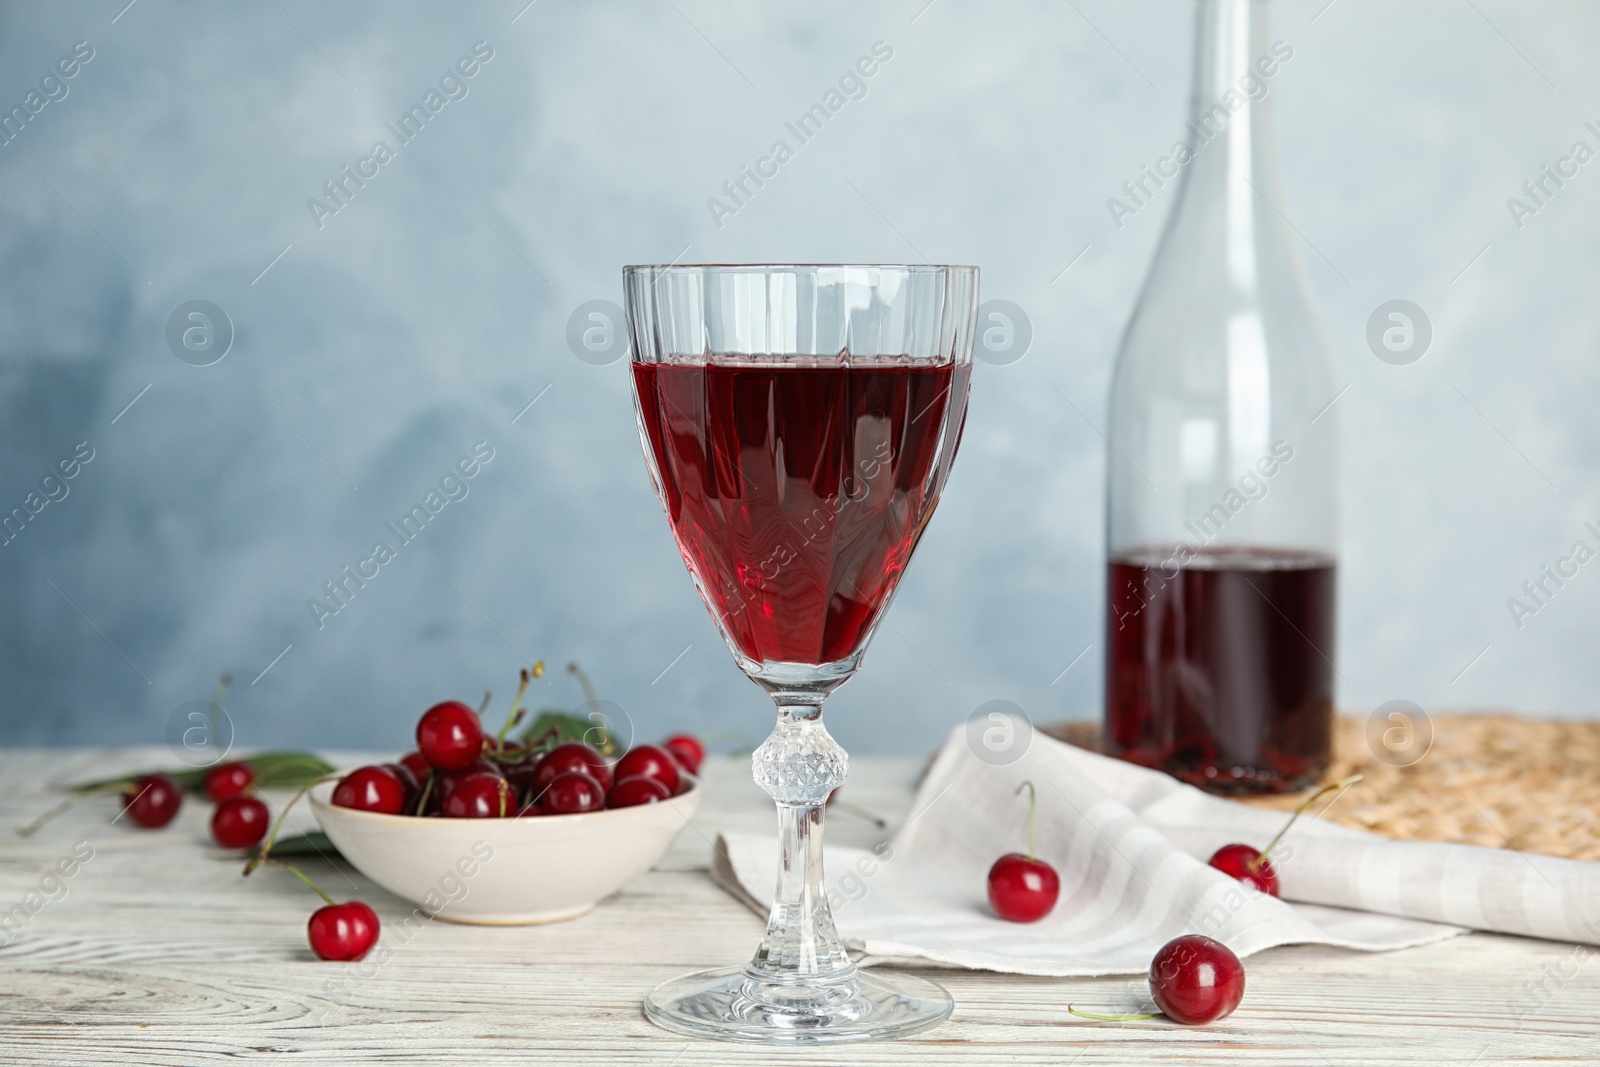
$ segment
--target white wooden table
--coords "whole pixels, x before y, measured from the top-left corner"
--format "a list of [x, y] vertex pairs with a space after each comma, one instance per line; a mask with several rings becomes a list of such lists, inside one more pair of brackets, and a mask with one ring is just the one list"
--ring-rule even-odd
[[[153, 833], [111, 823], [115, 800], [91, 801], [24, 842], [8, 829], [53, 802], [46, 783], [171, 763], [166, 750], [5, 750], [0, 757], [0, 914], [22, 903], [47, 869], [85, 840], [95, 855], [0, 948], [0, 1063], [57, 1065], [254, 1063], [581, 1064], [944, 1064], [1254, 1063], [1327, 1065], [1600, 1062], [1600, 952], [1507, 937], [1473, 934], [1421, 949], [1372, 955], [1322, 948], [1281, 948], [1251, 958], [1243, 1007], [1219, 1025], [1186, 1029], [1158, 1020], [1124, 1024], [1093, 1023], [1068, 1016], [1067, 1005], [1115, 1007], [1134, 1000], [1133, 979], [1042, 979], [967, 972], [927, 972], [950, 989], [958, 1005], [951, 1021], [919, 1037], [896, 1042], [780, 1052], [760, 1047], [692, 1041], [656, 1029], [640, 1014], [640, 998], [653, 984], [688, 970], [745, 959], [758, 939], [763, 923], [711, 883], [706, 864], [716, 829], [770, 826], [771, 809], [742, 760], [709, 760], [703, 810], [662, 863], [584, 919], [552, 926], [495, 929], [431, 922], [340, 1004], [323, 990], [347, 965], [318, 962], [308, 953], [303, 926], [317, 901], [286, 872], [268, 869], [242, 881], [239, 862], [207, 844], [208, 804], [191, 797], [174, 826]], [[853, 759], [848, 799], [894, 819], [906, 811], [920, 759]], [[336, 896], [365, 898], [388, 924], [409, 908], [352, 872], [352, 885], [326, 862], [304, 866]], [[878, 832], [865, 822], [835, 814], [829, 839], [868, 843]]]

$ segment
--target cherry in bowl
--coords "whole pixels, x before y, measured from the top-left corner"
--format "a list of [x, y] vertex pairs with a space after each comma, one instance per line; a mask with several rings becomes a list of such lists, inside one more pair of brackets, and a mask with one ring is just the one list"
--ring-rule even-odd
[[618, 775], [614, 775], [613, 767], [597, 749], [585, 743], [574, 741], [557, 745], [539, 759], [532, 774], [533, 798], [536, 802], [545, 789], [560, 775], [576, 772], [585, 773], [598, 782], [603, 791], [609, 791]]
[[640, 745], [631, 749], [623, 755], [614, 768], [615, 779], [619, 783], [626, 778], [641, 777], [655, 780], [665, 787], [669, 796], [678, 793], [682, 780], [682, 771], [676, 760], [666, 748], [653, 745]]
[[407, 790], [400, 777], [387, 766], [369, 765], [357, 769], [344, 776], [334, 790], [331, 802], [338, 806], [386, 814], [400, 814], [406, 810]]
[[606, 792], [595, 778], [581, 771], [574, 771], [557, 776], [543, 792], [538, 801], [540, 814], [549, 815], [577, 814], [603, 810], [606, 805]]
[[607, 807], [616, 809], [656, 803], [670, 799], [673, 795], [672, 791], [658, 779], [642, 776], [622, 777], [611, 789], [607, 798]]
[[518, 814], [517, 804], [510, 785], [502, 775], [486, 771], [473, 771], [455, 780], [442, 800], [441, 813], [447, 818], [505, 818]]
[[705, 755], [704, 745], [696, 738], [687, 734], [676, 734], [663, 741], [661, 747], [671, 753], [685, 771], [692, 775], [697, 775]]
[[416, 731], [417, 750], [431, 767], [440, 771], [458, 771], [466, 769], [482, 753], [485, 736], [477, 713], [466, 704], [456, 701], [447, 701], [430, 707], [419, 720]]

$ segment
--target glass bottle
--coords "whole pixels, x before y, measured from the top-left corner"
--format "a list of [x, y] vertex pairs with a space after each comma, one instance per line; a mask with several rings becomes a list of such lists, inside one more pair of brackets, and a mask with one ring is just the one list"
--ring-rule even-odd
[[1160, 179], [1177, 181], [1173, 209], [1116, 360], [1109, 417], [1106, 740], [1111, 752], [1219, 793], [1278, 792], [1300, 788], [1319, 777], [1329, 762], [1334, 701], [1336, 503], [1333, 392], [1326, 348], [1299, 261], [1280, 186], [1270, 116], [1274, 79], [1294, 56], [1291, 45], [1268, 38], [1266, 0], [1199, 0], [1191, 117], [1183, 140], [1154, 165], [1145, 193]]

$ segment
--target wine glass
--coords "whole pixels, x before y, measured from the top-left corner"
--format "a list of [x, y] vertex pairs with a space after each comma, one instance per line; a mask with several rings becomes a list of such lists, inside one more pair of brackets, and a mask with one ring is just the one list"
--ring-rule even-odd
[[688, 570], [740, 668], [773, 698], [777, 727], [752, 757], [754, 779], [778, 803], [780, 874], [766, 935], [749, 963], [691, 974], [659, 986], [645, 1000], [646, 1015], [669, 1030], [696, 1036], [773, 1043], [803, 1043], [887, 1038], [926, 1029], [948, 1017], [954, 1003], [942, 987], [915, 976], [858, 971], [840, 943], [823, 886], [822, 833], [826, 799], [846, 781], [847, 756], [822, 725], [823, 700], [855, 672], [938, 500], [956, 452], [965, 413], [977, 308], [976, 267], [879, 265], [644, 265], [623, 269], [636, 410], [653, 482]]

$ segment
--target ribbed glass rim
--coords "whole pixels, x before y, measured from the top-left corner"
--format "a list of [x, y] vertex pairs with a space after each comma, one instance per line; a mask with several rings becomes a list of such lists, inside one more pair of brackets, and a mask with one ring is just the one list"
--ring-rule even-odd
[[896, 271], [915, 274], [951, 273], [977, 273], [980, 269], [977, 265], [954, 264], [852, 263], [831, 263], [712, 263], [690, 264], [629, 264], [622, 268], [625, 275], [683, 273], [716, 271], [731, 272], [735, 271], [758, 272], [802, 271], [832, 269], [871, 270]]

